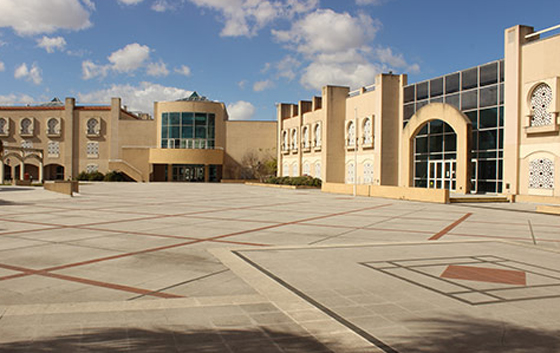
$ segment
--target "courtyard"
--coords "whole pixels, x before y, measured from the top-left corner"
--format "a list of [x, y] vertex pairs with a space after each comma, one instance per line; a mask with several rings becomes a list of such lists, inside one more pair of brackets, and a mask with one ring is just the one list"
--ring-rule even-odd
[[560, 348], [560, 217], [535, 213], [535, 204], [432, 204], [321, 193], [317, 190], [286, 190], [234, 184], [94, 183], [80, 186], [80, 194], [72, 198], [35, 188], [2, 187], [0, 193], [0, 352], [466, 352], [558, 352]]

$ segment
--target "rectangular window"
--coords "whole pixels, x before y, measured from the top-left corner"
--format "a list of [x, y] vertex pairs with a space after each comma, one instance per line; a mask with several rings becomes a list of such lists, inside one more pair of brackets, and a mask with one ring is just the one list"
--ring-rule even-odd
[[416, 99], [418, 100], [422, 100], [428, 98], [428, 88], [429, 83], [427, 82], [423, 82], [416, 85]]
[[168, 132], [168, 126], [162, 126], [162, 139], [165, 139], [169, 137]]
[[445, 103], [449, 104], [456, 107], [456, 108], [460, 109], [460, 98], [459, 94], [454, 94], [456, 95], [450, 95], [445, 97]]
[[495, 62], [480, 67], [480, 86], [484, 86], [497, 83], [498, 81], [498, 64], [499, 63]]
[[478, 94], [478, 90], [470, 90], [472, 91], [465, 92], [461, 94], [461, 110], [463, 110], [476, 109], [478, 105], [477, 98]]
[[461, 86], [463, 90], [474, 88], [478, 86], [478, 68], [471, 68], [473, 69], [469, 69], [462, 71], [462, 84]]
[[437, 97], [442, 95], [443, 93], [443, 78], [438, 78], [430, 81], [430, 97]]
[[189, 139], [194, 137], [193, 134], [194, 130], [193, 126], [182, 126], [181, 129], [182, 129], [181, 134], [181, 138], [185, 139]]
[[484, 107], [493, 106], [497, 105], [498, 101], [498, 87], [499, 86], [495, 85], [493, 86], [487, 87], [480, 90], [480, 107]]
[[477, 129], [478, 127], [478, 111], [472, 111], [470, 112], [465, 113], [465, 114], [470, 120], [471, 121], [473, 130]]
[[479, 150], [492, 150], [497, 149], [497, 130], [489, 130], [487, 131], [480, 131], [479, 134]]
[[210, 126], [214, 126], [215, 124], [215, 114], [208, 114], [208, 125]]
[[169, 125], [169, 113], [163, 113], [162, 116], [162, 126], [166, 126]]
[[202, 127], [197, 126], [195, 132], [195, 138], [200, 138], [205, 139], [207, 136], [207, 128], [204, 126], [200, 126]]
[[170, 125], [176, 125], [176, 126], [180, 125], [180, 114], [178, 113], [170, 113], [169, 124]]
[[413, 102], [412, 104], [408, 104], [404, 105], [403, 112], [403, 118], [405, 121], [408, 120], [414, 115], [415, 111], [415, 105]]
[[90, 158], [94, 158], [98, 157], [99, 153], [99, 143], [97, 142], [88, 142], [86, 146], [86, 152], [88, 157]]
[[182, 118], [182, 125], [184, 126], [189, 125], [193, 125], [194, 123], [194, 115], [193, 113], [183, 112], [181, 116]]
[[180, 137], [180, 127], [178, 126], [171, 126], [170, 128], [169, 137], [175, 139], [181, 138]]
[[195, 116], [195, 126], [206, 126], [207, 124], [207, 115], [204, 113], [196, 113]]
[[404, 88], [404, 103], [409, 103], [414, 101], [415, 99], [415, 85], [411, 85]]
[[480, 123], [479, 127], [480, 129], [497, 127], [498, 125], [498, 112], [497, 108], [490, 108], [492, 109], [488, 109], [480, 110]]
[[445, 88], [446, 94], [449, 94], [454, 93], [459, 91], [459, 83], [460, 81], [459, 77], [459, 73], [456, 73], [445, 76]]

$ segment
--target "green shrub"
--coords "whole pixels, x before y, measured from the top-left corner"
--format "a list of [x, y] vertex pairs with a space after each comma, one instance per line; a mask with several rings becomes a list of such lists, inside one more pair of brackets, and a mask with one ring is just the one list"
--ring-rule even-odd
[[96, 171], [89, 174], [89, 181], [103, 181], [104, 179], [104, 174], [100, 172]]
[[272, 184], [287, 185], [300, 186], [321, 187], [321, 179], [315, 178], [308, 176], [290, 177], [284, 176], [286, 177], [270, 177], [264, 180], [264, 183]]
[[105, 181], [112, 182], [120, 182], [125, 181], [125, 178], [122, 173], [115, 171], [109, 171], [105, 176], [103, 180]]

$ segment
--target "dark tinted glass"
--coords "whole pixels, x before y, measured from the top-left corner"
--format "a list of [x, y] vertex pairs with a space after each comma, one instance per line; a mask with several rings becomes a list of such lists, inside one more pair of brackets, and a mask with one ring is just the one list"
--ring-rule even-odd
[[502, 127], [504, 126], [504, 109], [505, 108], [501, 107], [499, 109], [499, 126]]
[[416, 111], [417, 111], [423, 107], [424, 106], [430, 103], [429, 102], [428, 100], [422, 100], [424, 101], [417, 102], [416, 105]]
[[472, 133], [471, 140], [471, 150], [478, 150], [478, 133], [477, 131], [473, 131]]
[[169, 124], [172, 125], [180, 125], [180, 114], [178, 113], [171, 113], [169, 114], [170, 120]]
[[503, 60], [501, 61], [500, 62], [500, 69], [499, 74], [500, 74], [499, 78], [500, 77], [499, 81], [502, 82], [504, 82], [504, 73], [505, 65]]
[[483, 179], [489, 180], [496, 179], [497, 175], [497, 162], [494, 160], [487, 161], [483, 161], [479, 160], [478, 165], [478, 175], [479, 179]]
[[418, 137], [414, 140], [416, 140], [416, 148], [415, 153], [427, 153], [428, 151], [427, 145], [428, 141], [427, 142], [428, 138], [426, 137]]
[[207, 132], [206, 127], [198, 127], [197, 125], [195, 132], [195, 138], [206, 138], [206, 134]]
[[434, 79], [430, 81], [430, 97], [434, 97], [441, 96], [443, 93], [443, 78], [437, 78], [439, 79]]
[[499, 104], [504, 104], [504, 85], [502, 84], [500, 84], [499, 100]]
[[484, 88], [480, 90], [480, 107], [484, 107], [497, 105], [498, 87], [497, 85], [485, 88]]
[[480, 67], [480, 86], [483, 86], [493, 84], [498, 82], [498, 63], [492, 63]]
[[434, 135], [429, 137], [429, 151], [432, 152], [443, 152], [443, 135]]
[[167, 148], [168, 146], [168, 140], [166, 139], [162, 139], [161, 146], [161, 148]]
[[416, 163], [415, 164], [415, 177], [418, 178], [423, 178], [423, 179], [427, 178], [427, 163], [423, 162], [418, 162]]
[[410, 119], [414, 114], [415, 110], [415, 106], [413, 102], [412, 104], [408, 104], [404, 105], [403, 112], [403, 119], [406, 120]]
[[447, 152], [456, 150], [456, 135], [454, 134], [448, 134], [444, 136], [445, 150]]
[[169, 114], [167, 113], [163, 113], [162, 116], [162, 125], [164, 125], [164, 126], [169, 124]]
[[477, 98], [478, 92], [479, 91], [475, 90], [473, 91], [465, 92], [461, 94], [461, 110], [466, 110], [473, 109], [477, 108]]
[[191, 126], [182, 126], [182, 138], [193, 138], [193, 127]]
[[214, 139], [215, 137], [215, 127], [213, 125], [209, 125], [208, 128], [208, 138], [210, 139]]
[[499, 133], [498, 146], [499, 149], [503, 149], [503, 144], [504, 134], [503, 129], [499, 129]]
[[415, 97], [415, 87], [413, 84], [412, 86], [408, 86], [404, 88], [404, 103], [408, 103], [414, 101]]
[[196, 113], [195, 116], [195, 125], [198, 126], [205, 126], [206, 124], [206, 114], [204, 113]]
[[452, 105], [459, 109], [460, 109], [459, 102], [460, 102], [459, 95], [460, 94], [454, 94], [456, 95], [446, 96], [445, 99], [445, 103]]
[[428, 98], [428, 82], [423, 82], [416, 85], [416, 99], [419, 100], [425, 99]]
[[490, 130], [486, 131], [480, 131], [479, 134], [479, 150], [487, 150], [496, 149], [497, 147], [497, 130]]
[[162, 128], [162, 138], [164, 139], [168, 138], [168, 128], [169, 127], [165, 126], [163, 127]]
[[431, 122], [430, 123], [430, 134], [439, 133], [443, 133], [443, 121], [439, 120], [435, 120]]
[[183, 112], [182, 115], [182, 125], [193, 125], [194, 114], [192, 113], [187, 113]]
[[177, 139], [180, 138], [180, 127], [178, 126], [174, 126], [170, 127], [170, 133], [169, 131], [170, 136], [168, 137], [173, 138]]
[[443, 97], [441, 96], [437, 98], [434, 98], [430, 99], [430, 103], [443, 103], [444, 101]]
[[498, 112], [497, 108], [490, 108], [492, 109], [488, 109], [480, 110], [480, 123], [479, 128], [485, 128], [496, 127], [498, 124]]
[[479, 128], [478, 127], [478, 111], [471, 111], [464, 114], [470, 119], [470, 120], [472, 124], [472, 128], [475, 129]]
[[462, 89], [464, 90], [477, 87], [478, 85], [478, 70], [477, 68], [474, 68], [463, 71], [462, 72]]
[[445, 76], [445, 88], [446, 94], [454, 93], [459, 91], [459, 73], [454, 73], [456, 74], [452, 74]]
[[489, 192], [493, 193], [496, 192], [496, 182], [480, 182], [479, 180], [478, 187], [478, 191], [481, 192]]
[[213, 125], [211, 126], [215, 125], [215, 114], [209, 114], [208, 117], [208, 125]]

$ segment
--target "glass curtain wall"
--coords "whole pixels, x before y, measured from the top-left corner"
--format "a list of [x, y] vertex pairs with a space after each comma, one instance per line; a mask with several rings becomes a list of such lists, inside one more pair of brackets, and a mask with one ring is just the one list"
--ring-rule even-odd
[[167, 112], [162, 114], [162, 125], [161, 148], [194, 149], [215, 149], [215, 114], [209, 113], [185, 112]]
[[[404, 126], [419, 109], [428, 104], [436, 102], [449, 104], [455, 106], [471, 120], [473, 129], [471, 142], [472, 152], [472, 184], [473, 190], [483, 193], [502, 193], [503, 167], [504, 85], [504, 61], [500, 60], [426, 81], [409, 85], [404, 88]], [[416, 137], [415, 149], [415, 185], [419, 187], [427, 187], [428, 160], [440, 157], [444, 159], [455, 159], [457, 155], [446, 147], [456, 145], [456, 136], [452, 137], [451, 128], [440, 121], [427, 124]], [[450, 146], [443, 141], [441, 152], [431, 153], [432, 144], [439, 146], [439, 141], [449, 139]]]

